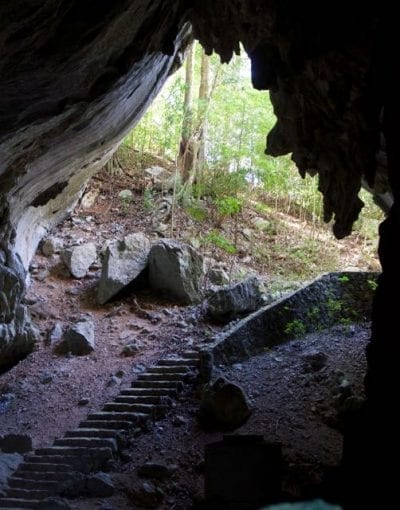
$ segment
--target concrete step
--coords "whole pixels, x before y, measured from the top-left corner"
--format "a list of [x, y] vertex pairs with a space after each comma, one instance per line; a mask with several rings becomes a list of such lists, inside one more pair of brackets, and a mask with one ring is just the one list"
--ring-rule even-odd
[[33, 509], [39, 504], [39, 500], [27, 500], [23, 499], [13, 498], [5, 497], [7, 498], [0, 498], [0, 508], [5, 509], [7, 508], [15, 510], [16, 509]]
[[70, 470], [69, 472], [52, 472], [46, 471], [48, 472], [42, 471], [23, 471], [19, 467], [13, 476], [20, 479], [24, 479], [28, 481], [41, 481], [50, 482], [54, 481], [55, 482], [64, 481], [68, 479], [69, 473], [73, 472], [70, 466], [68, 466]]
[[54, 446], [68, 447], [72, 447], [95, 448], [108, 447], [114, 452], [118, 451], [118, 446], [116, 440], [113, 438], [104, 438], [82, 437], [68, 437], [66, 438], [58, 439], [54, 441]]
[[131, 386], [134, 388], [161, 389], [159, 388], [167, 389], [173, 389], [177, 391], [181, 391], [183, 389], [183, 385], [181, 381], [170, 381], [162, 380], [156, 381], [142, 380], [143, 379], [133, 382]]
[[125, 389], [121, 391], [120, 396], [134, 396], [143, 397], [147, 396], [154, 397], [167, 396], [172, 398], [176, 397], [177, 393], [176, 388], [164, 388], [161, 387], [157, 388], [135, 388]]
[[88, 420], [101, 421], [117, 421], [121, 420], [137, 426], [147, 430], [150, 426], [152, 422], [152, 419], [150, 415], [146, 413], [124, 412], [114, 412], [99, 412], [88, 415]]
[[35, 501], [43, 499], [47, 497], [51, 494], [49, 490], [38, 490], [14, 488], [8, 489], [6, 494], [7, 498], [10, 498], [24, 500], [35, 500]]
[[167, 374], [171, 373], [176, 374], [186, 374], [190, 371], [189, 370], [187, 366], [179, 365], [175, 365], [163, 366], [157, 365], [159, 366], [153, 366], [148, 368], [147, 371], [148, 373]]
[[96, 428], [86, 428], [82, 427], [82, 428], [75, 429], [67, 431], [65, 435], [66, 438], [117, 438], [121, 435], [121, 430], [110, 429]]
[[53, 489], [58, 486], [57, 481], [37, 480], [29, 480], [25, 478], [20, 478], [15, 475], [10, 477], [9, 477], [7, 482], [10, 488], [28, 489], [39, 490], [49, 490]]
[[189, 359], [191, 358], [173, 358], [167, 359], [169, 358], [159, 360], [158, 362], [158, 366], [180, 366], [191, 367], [195, 367], [198, 365], [199, 359], [197, 354], [197, 358]]
[[[33, 455], [28, 456], [34, 461], [30, 462], [28, 459], [24, 462], [18, 467], [18, 471], [34, 472], [53, 473], [66, 473], [71, 471], [71, 465], [64, 463], [46, 463], [40, 460], [40, 458]], [[64, 456], [60, 459], [65, 461]]]
[[170, 381], [178, 383], [186, 379], [188, 373], [187, 372], [183, 373], [143, 373], [138, 376], [138, 381]]
[[103, 419], [99, 420], [90, 419], [79, 423], [78, 427], [87, 429], [108, 429], [112, 431], [118, 430], [120, 432], [127, 430], [132, 429], [133, 425], [131, 421], [118, 420], [114, 419], [106, 420]]

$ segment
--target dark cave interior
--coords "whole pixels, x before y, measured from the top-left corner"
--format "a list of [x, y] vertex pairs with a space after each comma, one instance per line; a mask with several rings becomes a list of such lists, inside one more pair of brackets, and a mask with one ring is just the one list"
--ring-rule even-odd
[[398, 254], [400, 243], [400, 147], [398, 141], [399, 100], [394, 56], [397, 22], [394, 6], [338, 0], [334, 3], [283, 1], [228, 0], [176, 1], [121, 0], [83, 3], [75, 0], [8, 0], [0, 4], [0, 149], [0, 364], [6, 365], [31, 349], [36, 334], [23, 301], [27, 266], [41, 238], [68, 213], [79, 198], [83, 185], [111, 156], [125, 134], [135, 124], [171, 72], [181, 64], [185, 46], [192, 36], [198, 39], [208, 52], [216, 51], [226, 63], [242, 43], [252, 62], [252, 77], [255, 88], [269, 89], [278, 121], [267, 140], [267, 153], [275, 156], [291, 152], [300, 173], [318, 173], [326, 221], [334, 217], [334, 236], [347, 236], [363, 205], [357, 195], [363, 182], [378, 196], [390, 192], [394, 203], [380, 229], [379, 257], [383, 268], [374, 300], [372, 337], [367, 350], [366, 403], [360, 414], [351, 418], [346, 431], [343, 460], [344, 488], [343, 504], [351, 508], [385, 508], [385, 503], [393, 500], [396, 493], [395, 468], [399, 446], [395, 405], [397, 394], [399, 349], [396, 296], [400, 282]]

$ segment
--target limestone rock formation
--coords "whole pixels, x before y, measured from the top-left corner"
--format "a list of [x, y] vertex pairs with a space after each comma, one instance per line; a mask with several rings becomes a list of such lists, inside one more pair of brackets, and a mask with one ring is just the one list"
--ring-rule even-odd
[[85, 243], [81, 245], [73, 246], [64, 250], [61, 254], [61, 258], [74, 278], [82, 278], [86, 276], [90, 266], [97, 260], [97, 254], [96, 245], [93, 243]]
[[149, 278], [151, 287], [164, 293], [167, 298], [174, 299], [187, 303], [198, 303], [201, 299], [201, 287], [203, 276], [203, 258], [191, 246], [169, 239], [165, 239], [154, 245], [150, 251], [149, 262]]
[[147, 265], [150, 249], [150, 241], [146, 236], [141, 233], [134, 233], [127, 236], [121, 241], [119, 240], [109, 244], [106, 249], [102, 265], [102, 271], [98, 286], [97, 300], [100, 304], [104, 304], [126, 286], [137, 278]]

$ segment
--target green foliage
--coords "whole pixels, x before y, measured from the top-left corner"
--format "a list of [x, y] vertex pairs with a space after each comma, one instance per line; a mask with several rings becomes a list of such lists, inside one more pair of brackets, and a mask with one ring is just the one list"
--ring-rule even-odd
[[367, 283], [369, 287], [372, 291], [376, 291], [376, 290], [378, 286], [377, 282], [374, 280], [369, 279], [368, 278]]
[[297, 319], [293, 319], [293, 320], [287, 323], [285, 327], [284, 332], [288, 335], [297, 337], [304, 336], [306, 333], [306, 327], [304, 323], [301, 320]]
[[349, 277], [347, 275], [343, 275], [339, 277], [338, 280], [342, 283], [347, 283], [349, 281]]
[[154, 203], [154, 198], [152, 189], [148, 188], [145, 188], [143, 192], [143, 204], [146, 211], [149, 212], [153, 209]]
[[211, 244], [221, 249], [229, 254], [235, 254], [237, 250], [235, 246], [224, 236], [220, 234], [216, 229], [206, 235], [205, 240], [206, 243]]

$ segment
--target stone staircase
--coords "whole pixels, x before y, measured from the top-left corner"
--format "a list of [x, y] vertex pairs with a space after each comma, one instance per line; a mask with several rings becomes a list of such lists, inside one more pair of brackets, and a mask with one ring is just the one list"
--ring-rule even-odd
[[55, 440], [53, 446], [46, 448], [40, 448], [25, 456], [24, 460], [8, 480], [8, 488], [5, 497], [0, 497], [0, 509], [35, 509], [43, 499], [63, 492], [68, 484], [73, 482], [78, 473], [85, 474], [107, 469], [107, 463], [117, 456], [127, 434], [134, 432], [148, 431], [154, 422], [163, 418], [173, 402], [198, 367], [199, 355], [197, 351], [185, 351], [177, 358], [167, 358], [159, 360], [157, 365], [150, 367], [132, 383], [131, 388], [122, 390], [113, 402], [106, 403], [101, 411], [89, 414], [86, 420], [80, 423], [78, 428], [67, 431], [63, 438]]

